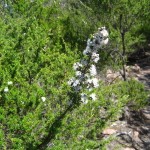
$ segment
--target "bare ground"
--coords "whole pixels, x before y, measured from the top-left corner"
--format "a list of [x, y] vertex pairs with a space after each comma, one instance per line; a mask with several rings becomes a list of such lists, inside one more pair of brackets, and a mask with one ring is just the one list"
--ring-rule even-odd
[[[107, 136], [113, 135], [117, 138], [108, 145], [107, 146], [107, 150], [150, 150], [150, 98], [148, 99], [149, 103], [147, 106], [142, 109], [137, 111], [129, 109], [127, 106], [126, 110], [125, 117], [115, 122], [108, 128], [104, 130], [103, 134], [105, 134], [104, 138], [105, 137], [109, 137]], [[140, 81], [145, 84], [145, 89], [149, 91], [150, 91], [150, 50], [146, 50], [148, 51], [141, 51], [137, 52], [129, 57], [130, 65], [135, 66], [135, 63], [140, 68], [139, 72], [138, 72], [134, 74], [136, 78]]]

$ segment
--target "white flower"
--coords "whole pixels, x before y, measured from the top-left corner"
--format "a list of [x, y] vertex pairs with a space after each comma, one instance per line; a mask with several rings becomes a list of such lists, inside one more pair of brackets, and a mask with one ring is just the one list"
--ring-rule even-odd
[[81, 66], [82, 68], [82, 64], [78, 62], [76, 62], [75, 64], [74, 62], [73, 69], [76, 70], [78, 70]]
[[107, 45], [109, 41], [109, 39], [107, 37], [106, 39], [101, 41], [100, 44], [103, 45]]
[[14, 83], [12, 81], [8, 81], [7, 83], [8, 85], [12, 85]]
[[46, 97], [41, 97], [41, 99], [44, 103], [46, 101]]
[[76, 76], [81, 76], [82, 75], [81, 71], [76, 71]]
[[92, 42], [89, 38], [87, 41], [87, 46], [89, 46], [93, 43]]
[[8, 6], [8, 4], [4, 4], [4, 7], [7, 8]]
[[84, 76], [89, 79], [90, 78], [90, 74], [88, 73], [87, 72]]
[[99, 87], [99, 83], [97, 82], [99, 82], [97, 78], [93, 78], [91, 79], [93, 84], [93, 85], [95, 88]]
[[75, 78], [71, 78], [67, 83], [69, 84], [67, 85], [72, 85], [72, 84], [75, 80]]
[[92, 76], [98, 75], [97, 74], [97, 73], [95, 65], [91, 65], [90, 69], [89, 69], [91, 77]]
[[80, 82], [77, 78], [73, 83], [73, 85], [71, 86], [75, 87], [80, 84]]
[[91, 49], [88, 45], [85, 50], [83, 52], [84, 55], [86, 55], [90, 53], [91, 53]]
[[92, 79], [88, 78], [86, 82], [87, 83], [91, 84], [92, 83]]
[[102, 27], [98, 29], [101, 31], [99, 31], [102, 36], [104, 37], [108, 37], [109, 33], [108, 35], [108, 32], [105, 27]]
[[95, 101], [97, 98], [95, 93], [91, 93], [93, 94], [90, 94], [90, 97], [93, 98], [91, 99]]
[[96, 64], [99, 60], [99, 54], [98, 54], [95, 52], [93, 52], [91, 58]]
[[99, 86], [99, 80], [97, 78], [93, 78], [91, 79], [87, 79], [86, 82], [88, 84], [87, 88], [89, 88], [90, 87], [91, 89], [90, 85], [91, 85], [96, 88]]
[[[69, 85], [73, 87], [74, 91], [78, 92], [81, 91], [82, 88], [86, 88], [86, 90], [90, 92], [94, 89], [92, 88], [97, 88], [99, 85], [99, 81], [96, 77], [97, 73], [96, 66], [93, 64], [96, 64], [99, 60], [100, 59], [99, 54], [97, 54], [99, 48], [100, 48], [104, 45], [108, 44], [108, 32], [105, 27], [99, 28], [99, 31], [95, 34], [94, 34], [92, 39], [88, 39], [86, 48], [83, 52], [84, 55], [87, 55], [85, 59], [81, 60], [80, 59], [80, 63], [78, 62], [74, 63], [73, 68], [75, 71], [75, 73], [76, 77], [69, 80], [68, 83]], [[86, 94], [82, 93], [81, 96], [81, 101], [86, 104], [88, 101], [87, 96]], [[94, 100], [96, 100], [96, 96], [94, 93], [90, 95], [90, 97]], [[88, 59], [89, 61], [89, 62], [87, 61]], [[88, 97], [89, 99], [89, 95]]]
[[81, 101], [83, 104], [87, 104], [88, 102], [87, 95], [85, 93], [81, 93]]
[[4, 93], [5, 91], [6, 93], [9, 91], [8, 87], [5, 87], [4, 89]]

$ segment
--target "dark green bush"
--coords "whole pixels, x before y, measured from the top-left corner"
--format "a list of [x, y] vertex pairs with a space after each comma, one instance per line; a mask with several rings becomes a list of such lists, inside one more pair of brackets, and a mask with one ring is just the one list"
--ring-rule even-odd
[[[102, 130], [121, 113], [125, 105], [132, 101], [139, 107], [143, 104], [146, 97], [143, 86], [135, 81], [123, 82], [107, 86], [102, 83], [100, 87], [95, 91], [98, 96], [98, 101], [91, 101], [86, 105], [79, 103], [78, 95], [74, 93], [67, 84], [67, 80], [75, 74], [72, 68], [73, 63], [78, 61], [82, 54], [83, 48], [90, 33], [94, 32], [99, 23], [93, 25], [92, 18], [97, 19], [91, 12], [87, 13], [90, 9], [84, 13], [85, 6], [80, 5], [76, 8], [76, 4], [69, 4], [66, 9], [61, 7], [60, 3], [47, 1], [23, 1], [9, 1], [7, 6], [0, 2], [0, 11], [1, 15], [0, 20], [0, 99], [0, 149], [23, 150], [28, 149], [32, 150], [43, 149], [93, 149], [98, 148], [103, 149], [106, 141], [103, 141], [100, 135]], [[69, 103], [70, 99], [76, 100], [70, 107]]]

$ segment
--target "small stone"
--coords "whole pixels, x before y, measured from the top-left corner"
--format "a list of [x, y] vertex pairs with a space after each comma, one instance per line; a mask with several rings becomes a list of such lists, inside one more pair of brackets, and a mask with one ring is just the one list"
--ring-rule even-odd
[[150, 110], [146, 109], [144, 109], [140, 111], [141, 116], [143, 121], [146, 123], [150, 123]]
[[103, 132], [103, 134], [107, 135], [111, 135], [117, 132], [117, 130], [113, 129], [105, 129]]
[[141, 141], [139, 138], [139, 132], [137, 131], [133, 131], [133, 139], [136, 141]]

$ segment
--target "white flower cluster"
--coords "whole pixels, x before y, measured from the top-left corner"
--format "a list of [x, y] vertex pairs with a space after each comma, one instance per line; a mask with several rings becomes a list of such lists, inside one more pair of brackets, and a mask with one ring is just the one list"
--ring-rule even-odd
[[96, 64], [99, 59], [97, 61], [97, 57], [98, 59], [99, 57], [98, 53], [96, 56], [95, 54], [97, 53], [98, 49], [103, 47], [104, 46], [108, 44], [109, 39], [108, 38], [108, 34], [109, 36], [108, 32], [105, 27], [100, 27], [102, 28], [99, 28], [97, 33], [93, 35], [93, 38], [92, 39], [88, 39], [86, 48], [83, 52], [84, 55], [92, 54], [93, 60], [94, 61], [96, 61]]
[[[74, 63], [73, 68], [75, 71], [75, 77], [71, 78], [68, 82], [69, 85], [73, 88], [75, 92], [81, 93], [81, 102], [85, 103], [84, 104], [88, 103], [88, 99], [96, 100], [97, 98], [95, 93], [91, 93], [94, 89], [95, 88], [99, 87], [99, 81], [97, 77], [96, 62], [97, 64], [100, 58], [99, 57], [98, 50], [108, 43], [108, 31], [104, 28], [106, 27], [101, 27], [103, 28], [99, 28], [97, 33], [95, 34], [94, 34], [92, 39], [88, 39], [86, 48], [83, 52], [83, 55], [87, 56], [86, 59], [82, 60], [79, 62]], [[89, 95], [88, 93], [89, 91], [90, 93]], [[86, 92], [83, 92], [84, 91]]]
[[7, 85], [4, 89], [5, 94], [6, 93], [10, 91], [9, 90], [8, 86], [12, 85], [13, 85], [13, 82], [12, 81], [8, 81], [7, 83], [8, 87]]
[[41, 97], [42, 102], [45, 102], [46, 101], [46, 97]]

